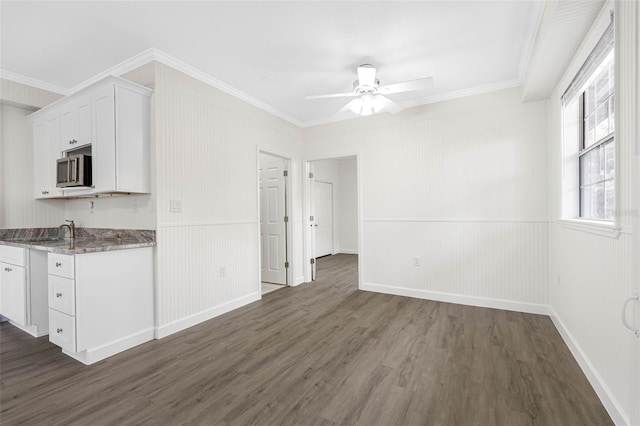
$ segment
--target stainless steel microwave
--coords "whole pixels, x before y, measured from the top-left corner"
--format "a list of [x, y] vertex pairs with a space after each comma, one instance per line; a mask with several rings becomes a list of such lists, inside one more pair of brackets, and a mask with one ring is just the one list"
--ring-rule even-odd
[[84, 186], [92, 186], [92, 163], [90, 155], [80, 154], [82, 155], [75, 155], [63, 158], [57, 160], [57, 180], [56, 187], [60, 188]]

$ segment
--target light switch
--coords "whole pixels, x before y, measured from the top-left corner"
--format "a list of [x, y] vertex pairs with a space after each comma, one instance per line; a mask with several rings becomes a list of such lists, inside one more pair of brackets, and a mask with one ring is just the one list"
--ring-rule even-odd
[[177, 213], [182, 212], [182, 207], [181, 200], [170, 200], [170, 212], [174, 212]]

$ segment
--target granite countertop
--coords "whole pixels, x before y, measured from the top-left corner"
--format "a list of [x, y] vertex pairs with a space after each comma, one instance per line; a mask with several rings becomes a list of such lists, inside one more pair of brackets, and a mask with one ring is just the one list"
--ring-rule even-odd
[[124, 230], [93, 228], [76, 228], [76, 239], [64, 238], [62, 231], [57, 228], [24, 228], [22, 229], [8, 229], [0, 230], [0, 245], [6, 245], [64, 254], [77, 254], [147, 247], [152, 247], [156, 245], [154, 230]]

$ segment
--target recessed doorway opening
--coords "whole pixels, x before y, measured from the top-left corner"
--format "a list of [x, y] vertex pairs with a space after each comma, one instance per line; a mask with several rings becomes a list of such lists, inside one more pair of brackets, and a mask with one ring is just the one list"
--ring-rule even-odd
[[358, 255], [360, 245], [358, 179], [358, 160], [355, 155], [351, 156], [308, 161], [309, 178], [307, 202], [309, 211], [309, 229], [307, 250], [309, 255], [311, 278], [313, 282], [322, 272], [324, 267], [328, 267], [336, 262], [325, 262], [328, 258], [338, 254], [345, 255]]
[[264, 152], [258, 152], [259, 208], [260, 282], [261, 295], [286, 287], [289, 283], [289, 276], [288, 272], [289, 264], [288, 256], [289, 214], [288, 198], [289, 160], [282, 157]]

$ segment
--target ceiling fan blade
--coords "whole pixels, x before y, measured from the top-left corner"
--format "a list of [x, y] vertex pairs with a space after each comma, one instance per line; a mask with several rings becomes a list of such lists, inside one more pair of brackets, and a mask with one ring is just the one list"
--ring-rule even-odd
[[321, 99], [330, 98], [347, 97], [351, 97], [358, 96], [358, 94], [351, 92], [347, 92], [349, 93], [337, 93], [333, 94], [317, 95], [306, 96], [305, 99], [309, 100], [312, 99]]
[[381, 95], [374, 95], [374, 100], [375, 98], [376, 102], [380, 102], [384, 110], [390, 112], [390, 113], [395, 114], [403, 110], [403, 107], [389, 99]]
[[352, 111], [352, 105], [353, 105], [361, 100], [358, 98], [352, 100], [334, 114], [332, 115], [335, 116], [342, 116], [346, 113]]
[[429, 77], [394, 84], [386, 85], [378, 87], [377, 92], [384, 95], [412, 91], [423, 90], [432, 88], [434, 84], [433, 78]]
[[373, 87], [376, 82], [376, 68], [369, 64], [363, 64], [357, 68], [358, 80], [358, 84], [361, 86], [368, 86]]

